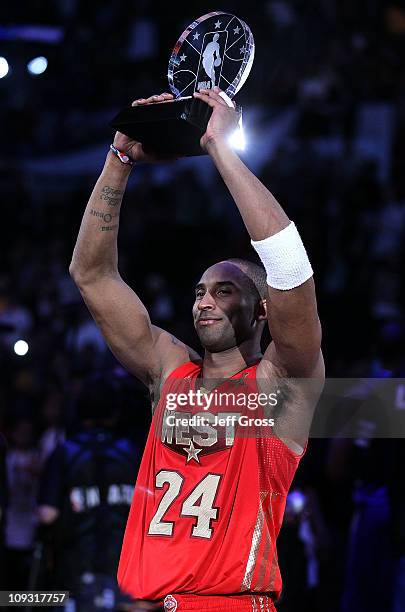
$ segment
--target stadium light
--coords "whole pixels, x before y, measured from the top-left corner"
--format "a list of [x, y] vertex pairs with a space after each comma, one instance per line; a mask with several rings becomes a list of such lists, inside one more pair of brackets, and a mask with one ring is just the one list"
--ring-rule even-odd
[[27, 354], [29, 349], [29, 346], [27, 342], [23, 340], [19, 340], [15, 342], [14, 347], [14, 352], [19, 356], [23, 356]]
[[8, 74], [9, 70], [9, 65], [5, 57], [0, 57], [0, 79], [5, 77]]
[[39, 56], [39, 57], [34, 58], [28, 62], [27, 67], [28, 72], [33, 75], [39, 75], [43, 73], [47, 68], [48, 64], [48, 60], [43, 56]]

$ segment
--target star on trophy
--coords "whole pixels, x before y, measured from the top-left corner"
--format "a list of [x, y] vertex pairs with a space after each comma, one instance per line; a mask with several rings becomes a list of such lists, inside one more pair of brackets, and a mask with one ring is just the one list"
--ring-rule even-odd
[[[217, 86], [226, 94], [225, 99], [231, 100], [241, 88], [249, 75], [254, 60], [254, 42], [252, 32], [246, 23], [232, 14], [217, 11], [205, 15], [195, 20], [182, 34], [176, 44], [170, 58], [168, 70], [168, 81], [174, 100], [124, 108], [113, 120], [110, 125], [117, 130], [142, 143], [144, 151], [167, 156], [183, 155], [190, 156], [206, 154], [200, 146], [200, 139], [206, 129], [212, 110], [202, 101], [193, 97], [193, 93], [202, 89], [211, 89]], [[237, 109], [241, 116], [242, 110], [239, 106]]]

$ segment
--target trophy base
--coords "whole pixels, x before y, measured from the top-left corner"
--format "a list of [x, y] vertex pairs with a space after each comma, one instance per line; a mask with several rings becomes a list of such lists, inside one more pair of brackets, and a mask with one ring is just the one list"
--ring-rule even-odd
[[154, 153], [165, 157], [176, 156], [194, 156], [207, 154], [200, 146], [200, 139], [206, 129], [212, 110], [206, 103], [190, 96], [165, 102], [148, 104], [125, 108], [110, 122], [110, 126], [141, 143], [146, 153]]

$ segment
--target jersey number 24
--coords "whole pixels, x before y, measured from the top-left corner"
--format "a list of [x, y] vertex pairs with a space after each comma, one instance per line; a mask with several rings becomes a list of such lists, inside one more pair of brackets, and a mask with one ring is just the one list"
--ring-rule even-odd
[[[211, 521], [216, 519], [219, 509], [213, 506], [221, 476], [217, 474], [213, 474], [209, 473], [200, 481], [184, 501], [181, 508], [180, 517], [194, 516], [198, 519], [192, 528], [191, 533], [192, 537], [205, 538], [211, 538], [213, 530], [211, 527]], [[169, 485], [161, 500], [155, 513], [150, 523], [148, 533], [149, 535], [172, 536], [174, 528], [174, 521], [166, 521], [162, 520], [167, 511], [179, 495], [184, 482], [184, 477], [179, 473], [175, 471], [162, 470], [156, 474], [156, 488], [162, 488], [167, 484]]]

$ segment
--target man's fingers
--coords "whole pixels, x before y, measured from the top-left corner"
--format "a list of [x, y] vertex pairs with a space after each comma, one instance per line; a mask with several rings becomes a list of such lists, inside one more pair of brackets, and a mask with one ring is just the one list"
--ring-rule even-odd
[[194, 92], [194, 97], [195, 97], [202, 100], [208, 104], [209, 106], [213, 108], [217, 106], [217, 102], [206, 94], [202, 92]]
[[[214, 87], [214, 89], [207, 90], [203, 89], [198, 92], [208, 96], [220, 104], [229, 108], [235, 108], [235, 105], [225, 93], [217, 87]], [[228, 103], [228, 99], [229, 101], [231, 103]]]
[[235, 104], [229, 97], [225, 92], [218, 87], [214, 87], [214, 89], [210, 91], [209, 95], [215, 99], [220, 100], [229, 108], [235, 108]]
[[221, 96], [222, 91], [218, 89], [219, 93], [213, 90], [201, 90], [200, 92], [196, 92], [194, 95], [205, 101], [209, 106], [214, 107], [218, 105], [218, 104], [232, 110], [235, 110], [235, 103], [229, 99], [230, 103]]
[[225, 102], [227, 106], [231, 108], [236, 109], [236, 104], [225, 92], [220, 90], [218, 94]]
[[209, 90], [210, 92], [210, 96], [213, 97], [219, 96], [220, 99], [223, 100], [226, 105], [230, 108], [236, 109], [236, 105], [234, 101], [227, 95], [225, 91], [221, 90], [219, 87], [215, 86], [213, 90]]
[[[207, 95], [212, 99], [221, 104], [227, 106], [227, 105], [224, 99], [214, 90], [200, 90], [202, 91], [199, 93], [203, 93]], [[219, 92], [220, 92], [219, 88], [218, 91]]]
[[154, 95], [147, 99], [147, 102], [150, 103], [157, 102], [161, 102], [173, 98], [172, 94], [170, 94], [166, 92], [164, 92], [164, 93], [156, 95]]
[[167, 92], [163, 92], [165, 93], [153, 95], [145, 99], [146, 98], [141, 98], [136, 100], [132, 102], [132, 106], [136, 106], [140, 105], [149, 104], [153, 103], [166, 101], [172, 99], [173, 99], [173, 95]]

